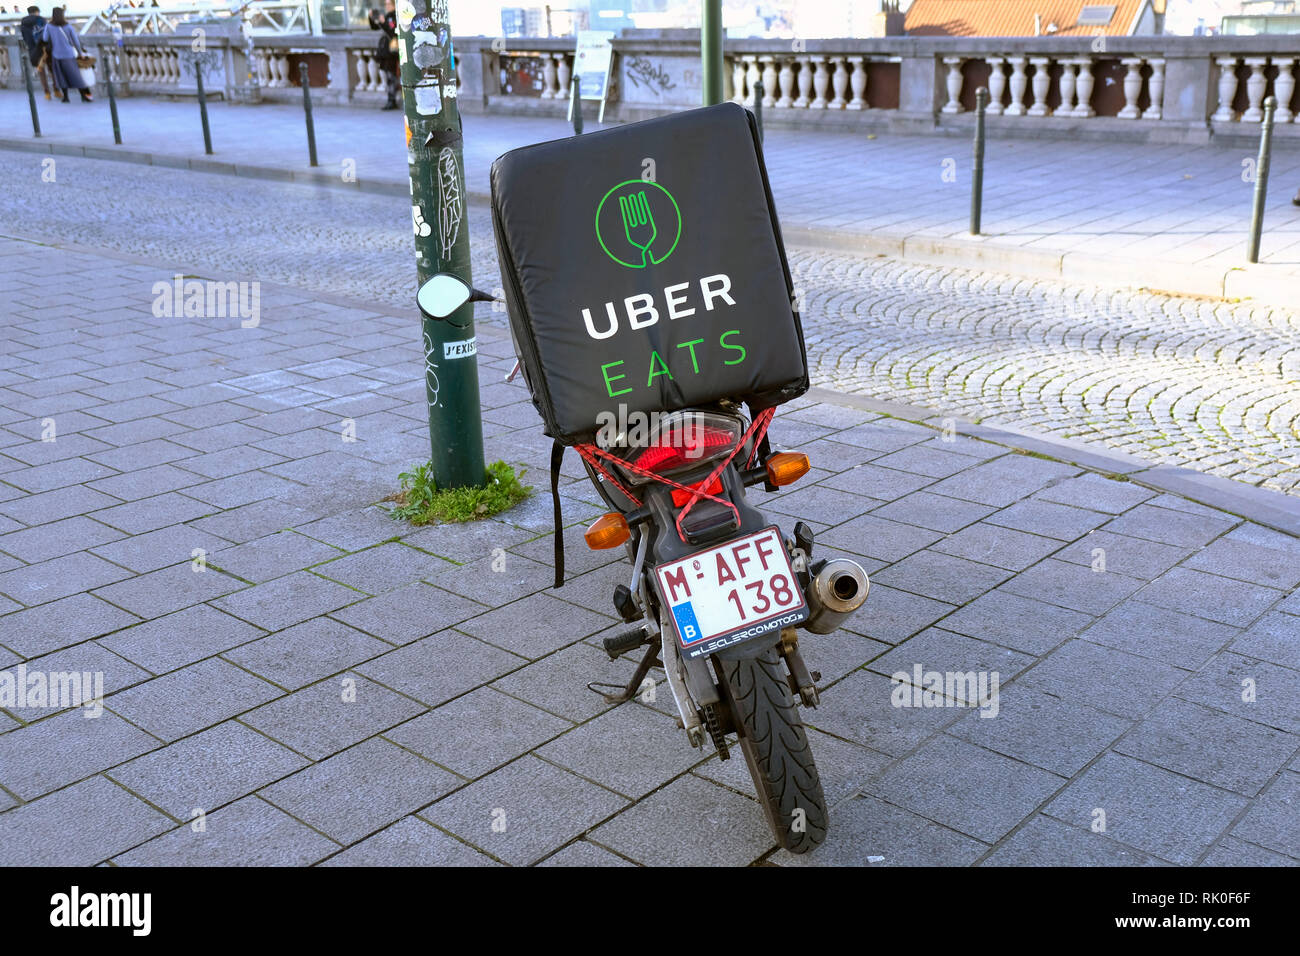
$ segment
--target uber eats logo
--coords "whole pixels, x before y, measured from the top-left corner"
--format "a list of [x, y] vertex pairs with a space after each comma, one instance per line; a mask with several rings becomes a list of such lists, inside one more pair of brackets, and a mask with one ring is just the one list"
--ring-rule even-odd
[[602, 249], [615, 262], [628, 268], [644, 268], [649, 264], [659, 264], [666, 260], [677, 246], [682, 227], [681, 214], [677, 202], [669, 191], [657, 183], [634, 179], [617, 184], [604, 195], [597, 207], [595, 221], [596, 235]]

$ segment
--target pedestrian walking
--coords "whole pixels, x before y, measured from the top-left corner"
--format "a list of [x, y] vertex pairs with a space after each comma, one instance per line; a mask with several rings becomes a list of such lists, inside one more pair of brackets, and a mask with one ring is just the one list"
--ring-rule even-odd
[[27, 8], [27, 15], [20, 22], [21, 35], [26, 46], [28, 56], [41, 82], [46, 100], [51, 99], [50, 75], [45, 55], [46, 47], [43, 34], [48, 22], [40, 14], [39, 7], [34, 5]]
[[380, 30], [381, 36], [378, 45], [378, 64], [384, 77], [387, 94], [387, 102], [381, 109], [390, 110], [401, 108], [397, 99], [399, 88], [399, 43], [397, 35], [397, 24], [394, 0], [385, 0], [385, 12], [381, 15], [377, 9], [370, 10], [368, 18], [371, 29]]
[[49, 58], [53, 65], [53, 71], [57, 84], [62, 90], [61, 102], [69, 102], [68, 91], [74, 88], [78, 90], [84, 103], [92, 101], [92, 94], [79, 69], [79, 60], [90, 60], [74, 27], [65, 20], [63, 7], [55, 7], [44, 31], [45, 41], [50, 44]]

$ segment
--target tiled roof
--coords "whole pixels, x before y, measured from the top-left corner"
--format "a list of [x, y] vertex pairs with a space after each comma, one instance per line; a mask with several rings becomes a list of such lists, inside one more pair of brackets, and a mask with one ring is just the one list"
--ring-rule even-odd
[[[989, 0], [914, 0], [906, 14], [905, 28], [908, 35], [957, 36], [1035, 36], [1035, 14], [1040, 14], [1042, 35], [1063, 36], [1128, 35], [1146, 0]], [[1049, 24], [1055, 24], [1057, 30], [1049, 31]]]

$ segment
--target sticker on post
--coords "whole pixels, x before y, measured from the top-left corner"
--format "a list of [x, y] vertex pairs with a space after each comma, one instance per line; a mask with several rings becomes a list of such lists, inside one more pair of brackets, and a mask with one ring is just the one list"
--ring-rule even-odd
[[443, 347], [444, 359], [450, 360], [476, 356], [476, 337], [472, 337], [466, 340], [451, 342], [445, 342]]

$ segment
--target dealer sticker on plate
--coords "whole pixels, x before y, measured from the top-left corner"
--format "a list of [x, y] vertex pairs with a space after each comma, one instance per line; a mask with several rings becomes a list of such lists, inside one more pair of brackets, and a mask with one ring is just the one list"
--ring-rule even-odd
[[685, 657], [694, 658], [803, 622], [810, 614], [778, 530], [771, 527], [760, 532], [713, 547], [684, 559], [661, 565], [655, 569], [661, 597], [672, 614]]

